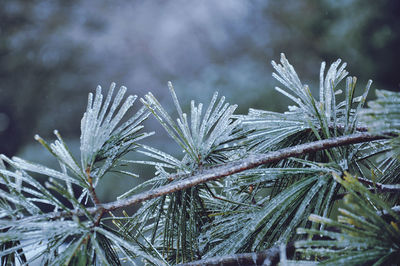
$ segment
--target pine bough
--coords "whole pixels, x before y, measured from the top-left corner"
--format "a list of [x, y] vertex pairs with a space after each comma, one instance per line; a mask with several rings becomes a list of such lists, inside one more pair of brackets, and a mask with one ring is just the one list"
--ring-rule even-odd
[[[127, 88], [121, 87], [114, 97], [115, 83], [104, 98], [100, 86], [88, 99], [88, 105], [81, 122], [80, 159], [73, 156], [58, 131], [53, 131], [57, 139], [50, 144], [39, 136], [34, 137], [59, 161], [60, 169], [54, 169], [16, 157], [11, 158], [1, 155], [0, 166], [0, 242], [0, 254], [2, 265], [41, 263], [45, 265], [120, 265], [125, 262], [133, 264], [143, 261], [148, 264], [159, 265], [186, 263], [190, 265], [219, 264], [259, 264], [322, 263], [335, 265], [370, 264], [397, 264], [400, 256], [399, 206], [400, 194], [400, 137], [400, 92], [376, 91], [377, 99], [369, 103], [369, 108], [364, 108], [371, 80], [359, 97], [355, 94], [356, 77], [347, 77], [346, 65], [337, 60], [325, 72], [325, 62], [320, 67], [319, 98], [314, 98], [309, 87], [301, 82], [294, 69], [282, 53], [280, 63], [272, 62], [276, 72], [272, 75], [287, 89], [275, 88], [295, 103], [284, 113], [250, 109], [247, 115], [234, 114], [236, 107], [215, 93], [207, 107], [191, 101], [189, 114], [184, 112], [172, 85], [168, 85], [178, 117], [173, 118], [150, 92], [141, 99], [142, 107], [134, 115], [126, 118], [137, 96], [124, 97]], [[112, 172], [133, 176], [137, 163], [156, 168], [154, 176], [127, 191], [112, 203], [102, 203], [95, 193], [100, 180]], [[181, 149], [183, 154], [172, 155], [140, 142], [154, 133], [143, 132], [143, 123], [150, 115], [154, 116]], [[126, 160], [125, 155], [130, 152], [143, 154], [148, 160]], [[128, 215], [123, 208], [135, 205], [139, 208], [134, 214]], [[36, 180], [39, 175], [48, 177], [44, 184]], [[343, 202], [338, 210], [336, 202]]]

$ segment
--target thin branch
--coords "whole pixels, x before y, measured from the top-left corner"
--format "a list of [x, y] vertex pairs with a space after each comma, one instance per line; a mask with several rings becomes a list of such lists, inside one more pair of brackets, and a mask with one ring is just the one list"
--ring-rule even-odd
[[95, 220], [94, 225], [97, 226], [99, 225], [102, 217], [106, 211], [105, 210], [103, 207], [99, 206], [101, 203], [97, 196], [96, 192], [94, 188], [92, 180], [91, 171], [90, 167], [89, 166], [86, 170], [87, 179], [90, 185], [89, 190], [90, 195], [95, 205], [95, 208], [97, 208], [97, 212]]
[[89, 167], [86, 171], [87, 176], [87, 180], [88, 180], [90, 186], [89, 187], [89, 193], [94, 204], [97, 206], [101, 204], [100, 200], [98, 198], [96, 193], [92, 182], [92, 178], [90, 174], [90, 168]]
[[[393, 211], [399, 214], [400, 214], [400, 205], [396, 205], [391, 208], [392, 210]], [[376, 212], [381, 216], [388, 215], [390, 214], [385, 210], [381, 211]]]
[[[377, 191], [381, 193], [400, 193], [400, 184], [389, 184], [375, 183], [371, 180], [359, 177], [356, 178], [360, 181], [360, 182], [368, 185], [373, 187], [369, 187], [368, 190], [371, 192], [375, 192]], [[334, 200], [339, 200], [344, 198], [345, 196], [350, 194], [348, 191], [344, 193], [337, 194], [334, 196]]]
[[370, 186], [375, 190], [375, 189], [379, 191], [379, 192], [398, 193], [400, 192], [400, 184], [385, 184], [374, 182], [368, 179], [360, 177], [357, 177], [358, 181], [360, 181], [360, 182]]
[[291, 157], [296, 157], [305, 154], [340, 146], [372, 141], [386, 138], [388, 137], [366, 133], [357, 133], [357, 134], [317, 141], [299, 145], [282, 149], [277, 151], [273, 151], [266, 154], [261, 154], [251, 155], [244, 159], [224, 164], [218, 167], [210, 169], [206, 169], [186, 179], [181, 179], [164, 186], [138, 194], [126, 199], [104, 204], [103, 207], [108, 210], [112, 210], [128, 206], [147, 200], [192, 187], [204, 183], [215, 180], [269, 163], [276, 162]]
[[[135, 204], [171, 193], [179, 191], [204, 183], [215, 180], [269, 163], [276, 162], [291, 157], [296, 157], [307, 153], [311, 153], [335, 147], [378, 140], [389, 138], [388, 136], [371, 134], [363, 132], [345, 136], [323, 140], [308, 143], [286, 148], [276, 151], [272, 151], [266, 154], [257, 154], [251, 155], [244, 159], [228, 163], [209, 169], [205, 169], [185, 179], [179, 179], [167, 185], [154, 189], [134, 195], [126, 199], [118, 200], [110, 203], [102, 204], [96, 207], [91, 207], [86, 210], [90, 213], [98, 212], [101, 207], [106, 211], [110, 211], [121, 208], [130, 206]], [[69, 212], [55, 212], [47, 214], [50, 218], [64, 217], [74, 215], [84, 215], [83, 210], [72, 210]], [[182, 175], [171, 175], [169, 179], [173, 180]]]
[[[206, 266], [217, 265], [231, 266], [240, 265], [277, 265], [280, 259], [280, 245], [275, 246], [261, 252], [255, 253], [247, 253], [228, 255], [227, 256], [213, 257], [212, 258], [195, 261], [183, 264], [178, 264], [181, 266], [193, 266], [208, 265]], [[295, 248], [293, 242], [291, 242], [286, 245], [286, 255], [291, 258], [294, 254]]]
[[[334, 128], [341, 130], [345, 130], [346, 128], [346, 126], [342, 124], [336, 124], [336, 126], [332, 125], [334, 124], [329, 124], [328, 128], [331, 129], [336, 129]], [[358, 126], [354, 129], [358, 132], [368, 132], [368, 128], [364, 126]]]

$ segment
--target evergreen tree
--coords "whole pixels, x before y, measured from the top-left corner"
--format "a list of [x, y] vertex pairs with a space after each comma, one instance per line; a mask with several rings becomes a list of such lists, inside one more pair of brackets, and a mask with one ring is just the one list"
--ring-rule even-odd
[[[276, 71], [273, 75], [287, 89], [275, 88], [295, 103], [284, 113], [250, 109], [247, 115], [235, 114], [236, 105], [231, 105], [215, 93], [207, 107], [192, 101], [189, 115], [183, 111], [172, 84], [167, 84], [179, 117], [173, 118], [150, 92], [141, 99], [143, 105], [133, 116], [125, 118], [137, 96], [124, 97], [127, 88], [121, 87], [114, 97], [114, 83], [104, 98], [100, 87], [88, 97], [88, 105], [81, 121], [81, 159], [74, 158], [58, 131], [54, 131], [57, 140], [50, 144], [36, 134], [35, 138], [59, 161], [60, 169], [53, 169], [15, 157], [1, 156], [0, 173], [1, 191], [0, 232], [2, 265], [25, 264], [37, 260], [46, 265], [120, 265], [125, 261], [134, 264], [139, 260], [156, 265], [186, 263], [190, 265], [218, 264], [231, 265], [247, 264], [272, 265], [279, 262], [284, 265], [292, 263], [315, 264], [319, 262], [335, 265], [368, 264], [395, 264], [399, 262], [400, 233], [399, 229], [400, 155], [400, 92], [376, 91], [377, 99], [364, 106], [371, 82], [367, 84], [361, 95], [356, 96], [356, 77], [347, 77], [346, 64], [338, 60], [325, 71], [326, 63], [321, 63], [319, 97], [314, 98], [308, 86], [301, 82], [294, 69], [282, 53], [280, 63], [271, 62]], [[137, 163], [155, 167], [155, 175], [109, 203], [100, 202], [96, 193], [99, 182], [111, 172], [133, 176]], [[154, 116], [182, 150], [181, 156], [174, 156], [140, 142], [152, 134], [143, 131], [143, 123], [150, 115]], [[128, 152], [144, 154], [148, 160], [128, 160], [124, 157]], [[35, 179], [39, 174], [48, 177], [44, 186]], [[130, 215], [126, 209], [136, 205], [139, 209]]]

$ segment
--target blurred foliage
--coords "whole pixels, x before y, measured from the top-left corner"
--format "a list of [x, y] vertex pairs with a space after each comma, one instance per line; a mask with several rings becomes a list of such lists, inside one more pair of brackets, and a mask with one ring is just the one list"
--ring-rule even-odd
[[1, 32], [0, 39], [0, 89], [1, 93], [0, 106], [1, 124], [0, 152], [11, 155], [15, 154], [24, 143], [32, 138], [33, 134], [40, 127], [48, 130], [48, 123], [54, 119], [56, 107], [64, 106], [63, 111], [57, 113], [58, 119], [62, 120], [62, 128], [68, 133], [74, 132], [68, 124], [79, 122], [76, 118], [71, 116], [72, 101], [76, 100], [74, 93], [76, 87], [87, 86], [82, 80], [74, 79], [71, 73], [85, 73], [87, 64], [82, 58], [84, 54], [84, 48], [58, 35], [69, 25], [71, 18], [68, 14], [76, 6], [69, 1], [10, 1], [6, 0], [0, 2], [0, 28]]
[[[276, 1], [271, 1], [265, 12], [265, 16], [271, 18], [273, 25], [273, 30], [275, 54], [284, 51], [290, 58], [295, 57], [296, 63], [311, 64], [300, 67], [299, 72], [308, 75], [322, 57], [328, 61], [334, 60], [339, 56], [351, 65], [349, 71], [357, 76], [361, 74], [374, 80], [378, 88], [384, 88], [390, 90], [400, 90], [400, 81], [395, 69], [399, 66], [400, 53], [398, 49], [400, 45], [400, 24], [398, 20], [398, 15], [400, 11], [400, 2], [391, 0], [373, 1], [352, 0], [348, 1], [324, 1], [312, 0], [302, 1], [288, 0], [285, 5]], [[302, 53], [298, 53], [299, 49]]]

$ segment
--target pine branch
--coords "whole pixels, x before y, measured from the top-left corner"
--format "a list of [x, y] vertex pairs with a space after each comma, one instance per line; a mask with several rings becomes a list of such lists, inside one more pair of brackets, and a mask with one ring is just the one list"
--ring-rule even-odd
[[[185, 265], [198, 265], [277, 264], [280, 256], [284, 265], [287, 253], [291, 258], [295, 248], [292, 242], [285, 246], [271, 246], [275, 243], [286, 243], [292, 239], [295, 227], [302, 226], [297, 233], [328, 236], [325, 242], [313, 238], [295, 243], [308, 258], [330, 258], [334, 261], [367, 262], [373, 258], [380, 262], [388, 262], [399, 254], [399, 205], [391, 207], [378, 196], [378, 192], [397, 193], [389, 197], [397, 197], [400, 190], [397, 173], [400, 165], [395, 159], [399, 157], [399, 94], [382, 91], [378, 93], [378, 100], [371, 103], [369, 111], [361, 112], [371, 84], [369, 80], [362, 96], [354, 97], [356, 77], [346, 78], [345, 100], [337, 104], [335, 95], [342, 93], [337, 85], [348, 74], [340, 60], [333, 63], [325, 75], [325, 62], [320, 67], [320, 100], [314, 99], [308, 86], [302, 84], [294, 69], [282, 53], [280, 64], [272, 63], [276, 71], [273, 76], [289, 90], [276, 89], [297, 103], [284, 114], [252, 109], [247, 116], [233, 115], [237, 106], [228, 104], [215, 93], [204, 115], [201, 102], [197, 105], [192, 101], [189, 116], [183, 112], [171, 83], [169, 87], [179, 117], [175, 121], [150, 92], [141, 100], [144, 105], [133, 117], [122, 123], [124, 116], [138, 96], [130, 96], [123, 100], [127, 89], [121, 86], [113, 100], [114, 83], [104, 100], [100, 87], [88, 96], [88, 105], [81, 122], [81, 164], [73, 157], [58, 131], [53, 131], [58, 139], [50, 145], [39, 137], [34, 137], [57, 158], [61, 167], [61, 172], [14, 157], [0, 156], [0, 174], [7, 189], [0, 191], [1, 196], [7, 200], [0, 200], [2, 223], [0, 252], [1, 259], [19, 257], [23, 263], [28, 264], [24, 254], [32, 251], [36, 253], [30, 261], [42, 257], [45, 264], [91, 264], [120, 265], [123, 257], [134, 264], [133, 259], [138, 256], [155, 265], [184, 262], [204, 258]], [[132, 189], [113, 202], [103, 203], [98, 199], [95, 189], [99, 180], [109, 171], [124, 172], [115, 167], [122, 166], [127, 162], [155, 165], [158, 172], [157, 176]], [[139, 133], [143, 127], [142, 123], [151, 112], [185, 152], [183, 159], [177, 159], [161, 151], [136, 143], [153, 133]], [[257, 190], [274, 188], [269, 196], [259, 193], [269, 203], [256, 208], [236, 209], [236, 204], [245, 205], [249, 198], [243, 189], [249, 187], [252, 204]], [[338, 222], [329, 219], [330, 210], [340, 185], [348, 191], [344, 200], [348, 209], [338, 208], [341, 215]], [[133, 216], [115, 217], [111, 211], [147, 201]], [[342, 176], [336, 172], [344, 169], [364, 177], [365, 170], [374, 169], [383, 174], [378, 183], [344, 172]], [[158, 161], [123, 161], [121, 156], [138, 148], [139, 152]], [[50, 176], [45, 188], [27, 172]], [[393, 153], [382, 162], [371, 162], [376, 155], [388, 151]], [[47, 189], [52, 189], [71, 203], [73, 208], [63, 204]], [[108, 211], [118, 229], [109, 227], [102, 217]], [[44, 213], [35, 203], [54, 205], [54, 212]], [[219, 216], [208, 223], [202, 222], [210, 210]], [[71, 185], [81, 186], [83, 192], [77, 200]], [[229, 176], [219, 197], [220, 182], [206, 184]], [[310, 221], [322, 224], [319, 231], [304, 220], [309, 215]], [[344, 229], [340, 232], [324, 229], [324, 225], [332, 225]], [[95, 205], [89, 208], [82, 200], [86, 196]], [[157, 188], [142, 192], [136, 192], [150, 184]], [[44, 245], [48, 247], [42, 255], [36, 248]], [[272, 163], [283, 164], [278, 168], [266, 168]], [[163, 167], [174, 169], [176, 174], [168, 174]], [[366, 124], [358, 123], [364, 113]], [[257, 253], [235, 253], [265, 250]], [[234, 208], [221, 202], [235, 204]], [[253, 187], [254, 182], [264, 187]], [[366, 145], [352, 145], [371, 142]], [[203, 191], [201, 184], [209, 191]]]
[[[126, 207], [148, 200], [168, 194], [186, 189], [200, 184], [215, 180], [269, 163], [276, 162], [291, 157], [296, 157], [307, 153], [311, 153], [336, 147], [341, 146], [378, 140], [390, 138], [386, 135], [376, 135], [368, 133], [358, 133], [351, 135], [328, 139], [312, 142], [282, 149], [264, 154], [254, 154], [244, 159], [228, 163], [208, 169], [204, 169], [190, 177], [185, 179], [181, 179], [164, 186], [134, 195], [128, 198], [100, 205], [96, 207], [88, 208], [87, 211], [91, 213], [95, 213], [102, 209], [106, 211], [110, 211], [121, 208]], [[84, 215], [81, 210], [76, 210], [69, 212], [55, 212], [47, 214], [52, 218], [64, 217], [74, 215]], [[171, 175], [169, 179], [174, 180], [178, 178], [182, 178], [182, 174]]]

